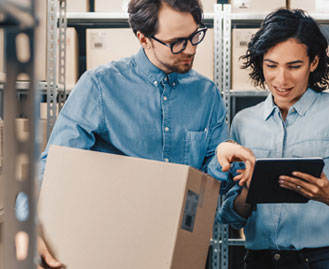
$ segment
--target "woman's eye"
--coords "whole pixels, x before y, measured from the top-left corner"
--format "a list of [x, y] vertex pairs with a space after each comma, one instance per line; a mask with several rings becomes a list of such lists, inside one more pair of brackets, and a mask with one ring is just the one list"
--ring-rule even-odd
[[302, 66], [299, 65], [295, 66], [289, 66], [290, 69], [297, 69], [301, 67]]

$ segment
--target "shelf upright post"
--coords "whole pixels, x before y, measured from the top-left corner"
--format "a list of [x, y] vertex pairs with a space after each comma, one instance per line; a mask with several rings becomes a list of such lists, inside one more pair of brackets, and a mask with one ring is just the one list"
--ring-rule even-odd
[[[223, 51], [222, 60], [222, 93], [224, 101], [227, 111], [226, 121], [229, 127], [230, 123], [231, 112], [230, 97], [230, 86], [231, 68], [230, 64], [231, 60], [230, 54], [231, 56], [231, 5], [223, 4], [223, 19], [222, 42], [222, 53]], [[228, 269], [229, 251], [229, 226], [221, 223], [219, 231], [219, 247], [220, 267], [218, 268], [224, 269]], [[220, 204], [222, 204], [224, 198], [221, 194], [220, 199]]]
[[223, 7], [224, 7], [223, 30], [223, 85], [223, 95], [224, 101], [227, 107], [227, 118], [226, 118], [228, 125], [230, 125], [231, 111], [230, 97], [231, 81], [231, 26], [231, 5], [229, 4], [224, 4]]
[[[36, 248], [37, 243], [36, 191], [38, 187], [38, 177], [37, 162], [39, 155], [39, 147], [37, 138], [38, 134], [36, 120], [40, 108], [36, 105], [39, 101], [39, 96], [37, 92], [34, 75], [34, 29], [36, 24], [35, 13], [35, 0], [2, 0], [0, 11], [5, 17], [2, 24], [5, 28], [6, 82], [4, 89], [4, 166], [4, 222], [2, 238], [4, 243], [4, 264], [4, 268], [13, 268], [17, 269], [36, 268], [38, 260]], [[25, 74], [31, 79], [28, 87], [26, 103], [21, 104], [17, 99], [16, 81], [19, 74]], [[19, 135], [17, 126], [16, 117], [20, 114], [27, 116], [28, 122], [26, 126], [28, 130], [29, 135], [25, 137]], [[21, 254], [18, 258], [16, 250], [22, 250]]]
[[56, 72], [57, 50], [57, 0], [48, 0], [47, 29], [47, 35], [48, 33], [47, 40], [47, 137], [49, 138], [51, 132], [54, 126], [56, 120], [57, 110], [57, 89]]
[[61, 88], [59, 92], [58, 109], [60, 111], [64, 104], [66, 100], [66, 44], [66, 36], [67, 22], [66, 13], [67, 5], [66, 0], [59, 0], [59, 53], [58, 70], [59, 70], [58, 74], [58, 78], [59, 78], [58, 82]]
[[[223, 37], [222, 39], [223, 33], [223, 5], [219, 4], [215, 4], [214, 7], [214, 81], [217, 87], [220, 91], [223, 97], [224, 86], [223, 88]], [[220, 244], [221, 236], [221, 226], [216, 220], [213, 227], [212, 250], [210, 264], [210, 268], [214, 269], [221, 268], [220, 266], [222, 258], [221, 255], [221, 248]], [[219, 197], [218, 204], [218, 208], [221, 203], [221, 197]]]

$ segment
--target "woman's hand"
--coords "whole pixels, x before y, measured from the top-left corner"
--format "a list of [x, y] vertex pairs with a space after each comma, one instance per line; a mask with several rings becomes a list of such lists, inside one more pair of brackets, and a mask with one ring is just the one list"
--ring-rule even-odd
[[298, 172], [293, 172], [292, 175], [294, 176], [280, 176], [279, 181], [280, 186], [297, 192], [306, 197], [310, 199], [322, 202], [329, 205], [329, 181], [323, 171], [320, 178], [314, 177], [309, 174]]

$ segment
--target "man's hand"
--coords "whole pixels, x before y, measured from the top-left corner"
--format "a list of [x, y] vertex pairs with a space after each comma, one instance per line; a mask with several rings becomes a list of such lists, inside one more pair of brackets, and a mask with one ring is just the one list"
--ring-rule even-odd
[[43, 267], [39, 266], [38, 269], [47, 268], [62, 268], [62, 264], [53, 258], [51, 254], [50, 254], [46, 245], [44, 241], [41, 237], [38, 237], [38, 252], [41, 257], [48, 267]]
[[222, 171], [229, 171], [231, 163], [237, 161], [241, 161], [245, 163], [245, 169], [237, 170], [239, 174], [232, 179], [238, 181], [239, 179], [239, 185], [242, 186], [247, 183], [247, 186], [249, 186], [253, 171], [255, 163], [255, 157], [253, 153], [250, 149], [233, 142], [223, 142], [217, 146], [217, 159], [222, 168]]
[[292, 175], [296, 177], [284, 176], [280, 176], [279, 181], [281, 187], [289, 189], [297, 192], [310, 199], [322, 202], [329, 205], [329, 181], [323, 171], [320, 177], [321, 178], [317, 178], [305, 173], [297, 172], [293, 172]]

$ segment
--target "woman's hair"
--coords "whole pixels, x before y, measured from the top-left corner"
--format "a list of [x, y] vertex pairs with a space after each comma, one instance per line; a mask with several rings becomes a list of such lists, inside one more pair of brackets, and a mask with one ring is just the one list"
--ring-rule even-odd
[[129, 23], [135, 34], [139, 31], [146, 36], [151, 36], [156, 34], [158, 30], [158, 13], [162, 5], [165, 4], [177, 11], [182, 12], [189, 12], [193, 17], [196, 23], [199, 24], [201, 23], [202, 15], [203, 13], [202, 6], [199, 0], [130, 0], [128, 7], [129, 19]]
[[309, 87], [319, 92], [324, 90], [328, 85], [328, 70], [329, 58], [327, 54], [328, 43], [326, 38], [322, 33], [318, 25], [310, 16], [306, 15], [304, 11], [299, 9], [290, 10], [286, 9], [279, 9], [266, 16], [259, 31], [254, 35], [248, 45], [248, 49], [245, 56], [240, 57], [245, 60], [242, 68], [251, 67], [252, 71], [249, 75], [253, 79], [256, 86], [260, 86], [264, 88], [264, 84], [265, 80], [263, 72], [263, 56], [269, 49], [280, 43], [292, 38], [296, 39], [299, 43], [304, 44], [307, 48], [307, 53], [311, 64], [317, 54], [319, 58], [319, 63], [316, 69], [310, 73], [309, 82]]

